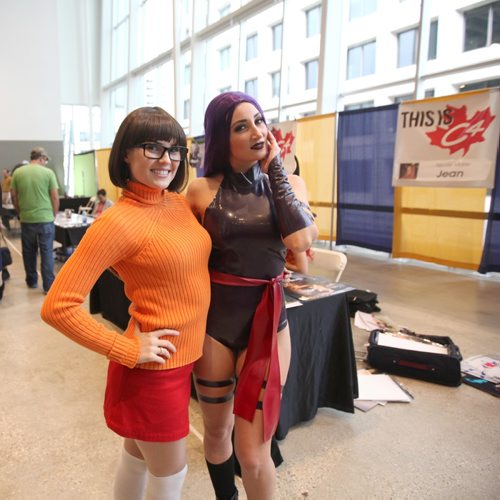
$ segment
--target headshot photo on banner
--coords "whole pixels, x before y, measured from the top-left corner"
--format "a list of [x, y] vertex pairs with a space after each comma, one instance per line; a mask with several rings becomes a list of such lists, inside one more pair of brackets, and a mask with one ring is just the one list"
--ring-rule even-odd
[[196, 170], [196, 177], [203, 177], [204, 172], [203, 165], [204, 149], [205, 145], [204, 140], [204, 136], [199, 136], [191, 139], [191, 143], [189, 149], [189, 154], [188, 158], [189, 166]]
[[293, 174], [296, 168], [295, 155], [296, 139], [296, 130], [297, 128], [296, 121], [284, 121], [286, 122], [275, 123], [270, 126], [272, 133], [276, 139], [281, 150], [281, 158], [283, 166], [288, 174]]
[[426, 100], [403, 103], [399, 106], [392, 185], [397, 186], [470, 187], [493, 188], [500, 126], [500, 88], [483, 90]]

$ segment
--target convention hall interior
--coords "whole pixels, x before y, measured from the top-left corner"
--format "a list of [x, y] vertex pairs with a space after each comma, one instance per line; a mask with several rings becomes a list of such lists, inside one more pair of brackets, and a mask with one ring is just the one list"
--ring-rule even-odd
[[[194, 161], [193, 151], [203, 145], [205, 109], [212, 98], [223, 91], [240, 90], [253, 96], [262, 107], [269, 125], [294, 134], [293, 147], [319, 232], [308, 267], [309, 282], [324, 284], [330, 291], [314, 300], [295, 301], [287, 308], [292, 340], [292, 358], [275, 439], [283, 460], [277, 467], [276, 499], [484, 499], [498, 496], [500, 344], [500, 166], [497, 116], [489, 172], [482, 183], [449, 177], [440, 185], [418, 181], [426, 166], [405, 178], [395, 165], [412, 145], [401, 140], [401, 109], [439, 109], [442, 103], [487, 102], [500, 114], [500, 0], [1, 0], [0, 5], [0, 167], [10, 170], [28, 160], [32, 148], [45, 147], [58, 180], [61, 204], [78, 223], [57, 229], [54, 249], [56, 274], [66, 263], [88, 226], [85, 207], [102, 187], [115, 202], [121, 193], [109, 180], [107, 162], [117, 128], [128, 113], [141, 106], [160, 106], [173, 115], [185, 130], [191, 152], [190, 180], [204, 174]], [[109, 499], [123, 440], [106, 427], [102, 411], [108, 359], [76, 344], [41, 320], [43, 289], [26, 287], [21, 241], [21, 224], [12, 206], [2, 200], [2, 247], [7, 247], [13, 259], [2, 279], [3, 297], [0, 301], [0, 349], [3, 368], [0, 413], [0, 498], [7, 500]], [[418, 362], [408, 362], [406, 371], [395, 362], [385, 368], [376, 367], [373, 332], [383, 330], [383, 325], [418, 337], [446, 338], [459, 348], [452, 361], [459, 378], [451, 382], [419, 372]], [[189, 467], [182, 493], [183, 500], [215, 499], [205, 463], [202, 415], [195, 397], [190, 400]], [[96, 319], [120, 333], [129, 318], [121, 281], [107, 271], [84, 303]], [[459, 371], [458, 356], [465, 360], [483, 356], [496, 368], [496, 383], [480, 377], [464, 382]], [[377, 374], [388, 374], [404, 397], [360, 397], [361, 383]], [[352, 297], [368, 291], [377, 296], [371, 310], [358, 307]], [[236, 478], [240, 499], [247, 498], [240, 478]], [[468, 152], [487, 142], [479, 139]]]

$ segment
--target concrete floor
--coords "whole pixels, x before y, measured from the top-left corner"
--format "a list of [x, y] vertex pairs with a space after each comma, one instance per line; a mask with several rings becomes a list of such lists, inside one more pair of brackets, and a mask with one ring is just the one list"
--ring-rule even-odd
[[[320, 409], [315, 419], [292, 429], [280, 445], [285, 461], [278, 469], [278, 499], [473, 499], [499, 498], [498, 462], [500, 455], [499, 399], [465, 385], [452, 388], [410, 379], [401, 379], [416, 397], [410, 405], [393, 403], [364, 413], [347, 414], [331, 409]], [[41, 291], [26, 288], [20, 253], [13, 251], [14, 264], [10, 268], [12, 278], [7, 284], [4, 298], [0, 305], [0, 348], [3, 380], [0, 403], [0, 499], [110, 499], [111, 484], [122, 440], [106, 428], [101, 413], [107, 361], [103, 357], [81, 348], [40, 321], [39, 312], [44, 297]], [[378, 293], [383, 314], [395, 322], [420, 333], [450, 336], [461, 349], [463, 356], [500, 352], [500, 280], [498, 275], [486, 277], [466, 272], [455, 272], [412, 262], [405, 263], [348, 249], [348, 264], [341, 280], [358, 288], [370, 289]], [[191, 402], [192, 431], [189, 437], [189, 470], [183, 493], [185, 500], [212, 499], [211, 488], [204, 464], [201, 437], [203, 431], [197, 402]], [[367, 332], [353, 329], [356, 350], [362, 352], [368, 336]], [[8, 237], [19, 251], [19, 236], [14, 230]], [[240, 482], [241, 499], [246, 498]]]

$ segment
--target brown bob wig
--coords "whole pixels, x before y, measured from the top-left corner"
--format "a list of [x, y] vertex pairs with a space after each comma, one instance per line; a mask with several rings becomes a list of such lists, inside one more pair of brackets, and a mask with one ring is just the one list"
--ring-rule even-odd
[[[145, 142], [170, 141], [175, 145], [186, 147], [186, 137], [183, 129], [173, 117], [160, 107], [141, 107], [131, 112], [121, 124], [115, 137], [109, 159], [109, 175], [113, 184], [126, 189], [127, 183], [130, 179], [130, 170], [124, 159], [128, 150]], [[185, 188], [187, 181], [187, 169], [186, 160], [182, 160], [179, 165], [176, 175], [169, 186], [167, 191], [180, 192]]]

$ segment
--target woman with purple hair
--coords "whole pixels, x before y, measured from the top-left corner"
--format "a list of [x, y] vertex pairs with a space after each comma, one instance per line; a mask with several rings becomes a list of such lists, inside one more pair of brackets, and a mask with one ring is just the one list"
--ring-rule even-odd
[[289, 178], [282, 166], [279, 146], [267, 126], [262, 109], [253, 98], [240, 92], [226, 92], [215, 97], [208, 106], [205, 115], [205, 136], [204, 177], [195, 180], [190, 185], [187, 196], [195, 213], [212, 238], [212, 250], [209, 263], [211, 278], [211, 299], [203, 355], [195, 366], [196, 387], [205, 426], [204, 440], [205, 456], [217, 499], [235, 499], [238, 495], [234, 480], [234, 462], [231, 436], [234, 427], [235, 453], [241, 467], [243, 483], [249, 499], [263, 500], [272, 498], [275, 490], [275, 467], [270, 454], [271, 438], [278, 424], [281, 392], [287, 374], [290, 357], [290, 340], [281, 282], [284, 269], [286, 249], [306, 251], [318, 234], [307, 200], [305, 185], [300, 177]]

